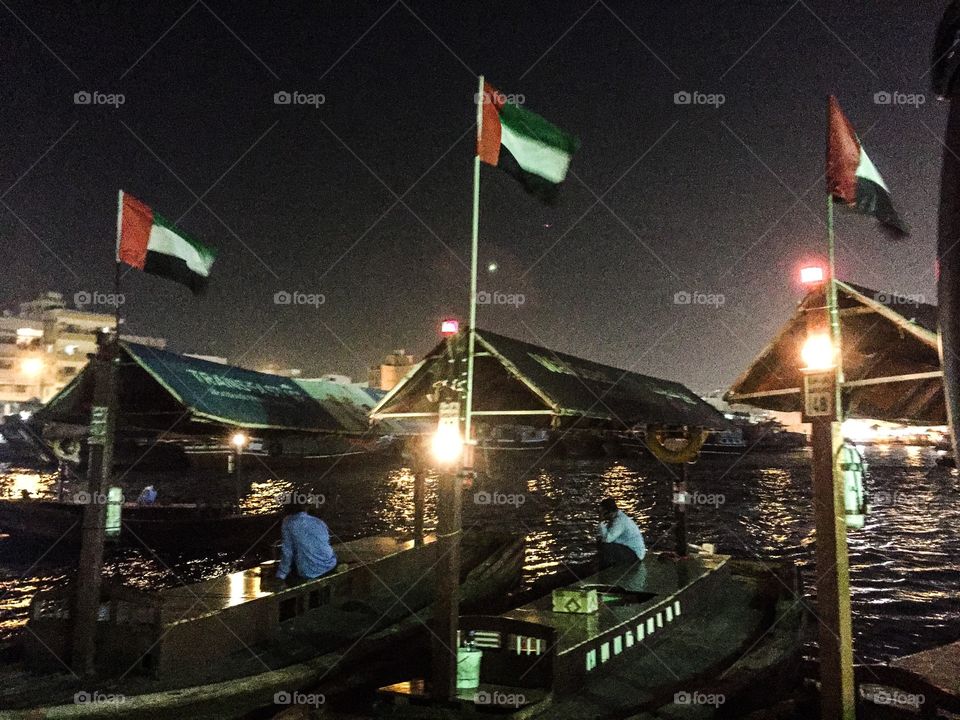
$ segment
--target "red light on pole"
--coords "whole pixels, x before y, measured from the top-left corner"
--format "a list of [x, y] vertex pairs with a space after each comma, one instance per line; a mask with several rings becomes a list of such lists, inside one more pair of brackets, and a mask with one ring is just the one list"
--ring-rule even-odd
[[817, 266], [809, 266], [801, 268], [800, 273], [800, 282], [805, 285], [819, 284], [825, 281], [825, 274], [823, 266], [815, 265]]
[[455, 319], [444, 319], [441, 324], [441, 335], [446, 338], [456, 335], [459, 331], [459, 321]]

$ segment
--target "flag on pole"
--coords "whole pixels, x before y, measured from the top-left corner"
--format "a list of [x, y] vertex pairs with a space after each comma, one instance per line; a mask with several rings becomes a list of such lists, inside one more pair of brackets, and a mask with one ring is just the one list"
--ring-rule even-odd
[[901, 237], [909, 234], [909, 229], [895, 210], [889, 189], [862, 146], [853, 128], [834, 96], [830, 96], [827, 163], [827, 175], [828, 191], [832, 197], [858, 212], [874, 216], [884, 230], [895, 237]]
[[550, 123], [538, 115], [521, 107], [488, 83], [484, 83], [481, 130], [477, 144], [477, 153], [482, 162], [501, 168], [520, 181], [528, 192], [549, 203], [554, 200], [559, 185], [565, 178], [573, 155], [579, 146], [579, 140]]
[[209, 276], [216, 254], [214, 250], [191, 238], [138, 199], [120, 190], [117, 235], [117, 260], [137, 269], [184, 284], [195, 293], [202, 291]]

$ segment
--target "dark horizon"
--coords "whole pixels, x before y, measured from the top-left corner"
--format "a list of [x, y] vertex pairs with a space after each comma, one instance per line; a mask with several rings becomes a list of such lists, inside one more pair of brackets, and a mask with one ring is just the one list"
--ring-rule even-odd
[[[821, 0], [763, 3], [681, 3], [647, 8], [621, 2], [533, 3], [269, 3], [178, 2], [134, 8], [109, 0], [54, 9], [22, 1], [0, 7], [7, 58], [0, 123], [5, 130], [0, 195], [1, 261], [12, 270], [0, 294], [0, 307], [12, 307], [47, 290], [112, 293], [117, 189], [128, 191], [219, 252], [207, 294], [197, 300], [181, 287], [132, 271], [123, 276], [127, 333], [166, 337], [172, 350], [224, 356], [246, 366], [301, 367], [306, 375], [341, 371], [363, 381], [367, 367], [398, 347], [421, 355], [437, 343], [440, 318], [467, 316], [475, 75], [481, 73], [504, 93], [522, 94], [528, 107], [582, 140], [556, 207], [545, 207], [495, 167], [482, 169], [480, 291], [523, 297], [523, 303], [481, 306], [478, 326], [572, 354], [680, 382], [702, 392], [729, 384], [772, 337], [803, 293], [795, 278], [802, 263], [825, 254], [824, 138], [827, 94], [836, 94], [914, 233], [910, 239], [891, 243], [867, 217], [838, 214], [838, 276], [856, 283], [933, 302], [936, 218], [945, 109], [928, 90], [929, 46], [944, 3], [927, 1], [883, 11], [863, 0], [837, 5]], [[274, 304], [276, 292], [324, 294], [320, 307]], [[274, 104], [275, 92], [324, 95], [315, 105]], [[124, 95], [123, 105], [74, 103], [81, 92]], [[678, 93], [699, 93], [705, 104], [684, 104]], [[682, 303], [697, 292], [715, 304]]]

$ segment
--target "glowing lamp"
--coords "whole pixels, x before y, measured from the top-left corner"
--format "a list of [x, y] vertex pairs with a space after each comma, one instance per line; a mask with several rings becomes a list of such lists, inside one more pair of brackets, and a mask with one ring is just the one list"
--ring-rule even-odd
[[231, 436], [230, 442], [238, 451], [242, 450], [246, 445], [248, 441], [248, 437], [245, 433], [241, 432], [237, 432]]
[[447, 424], [441, 424], [432, 439], [431, 448], [434, 457], [441, 465], [452, 465], [462, 457], [464, 442], [457, 426]]
[[825, 278], [824, 268], [820, 266], [807, 266], [800, 269], [800, 279], [802, 284], [806, 285], [810, 285], [822, 283]]
[[446, 338], [456, 335], [459, 331], [459, 321], [455, 319], [444, 319], [441, 324], [441, 335]]
[[827, 334], [813, 334], [808, 337], [801, 350], [801, 357], [804, 363], [804, 369], [810, 371], [821, 371], [828, 370], [834, 367], [835, 362], [833, 341]]
[[34, 357], [24, 359], [21, 364], [21, 370], [23, 374], [32, 377], [38, 376], [43, 372], [44, 366], [42, 359]]

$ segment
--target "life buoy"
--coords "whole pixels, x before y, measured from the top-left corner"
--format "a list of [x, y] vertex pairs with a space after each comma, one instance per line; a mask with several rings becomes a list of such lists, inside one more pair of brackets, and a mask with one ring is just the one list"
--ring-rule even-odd
[[839, 449], [836, 456], [837, 467], [841, 476], [843, 485], [845, 524], [849, 529], [863, 529], [865, 522], [865, 517], [868, 511], [867, 497], [864, 485], [864, 479], [866, 472], [866, 464], [862, 455], [856, 447], [845, 443]]
[[671, 436], [664, 430], [660, 428], [648, 428], [645, 434], [645, 444], [649, 451], [661, 462], [672, 464], [680, 464], [692, 462], [696, 459], [709, 434], [708, 430], [690, 430], [681, 438]]

